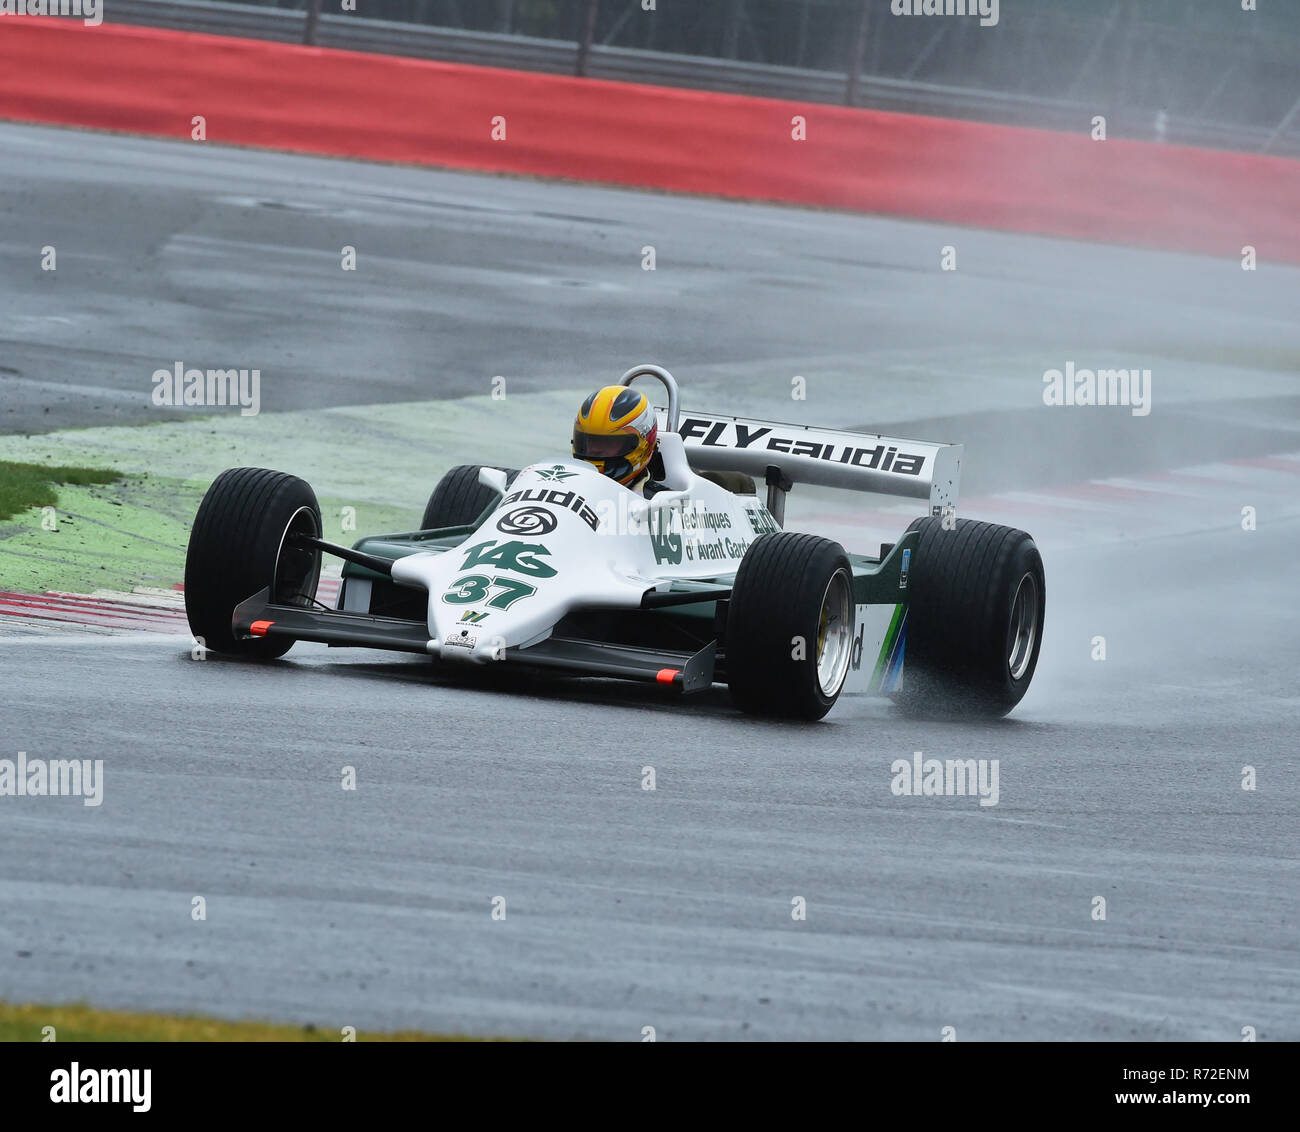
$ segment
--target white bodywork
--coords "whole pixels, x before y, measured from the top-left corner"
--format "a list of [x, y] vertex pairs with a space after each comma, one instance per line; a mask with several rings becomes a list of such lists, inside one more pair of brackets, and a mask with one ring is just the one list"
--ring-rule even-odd
[[[758, 497], [735, 495], [690, 470], [680, 438], [669, 434], [661, 439], [668, 488], [647, 499], [597, 472], [591, 465], [569, 459], [533, 465], [519, 473], [502, 501], [466, 541], [452, 549], [416, 553], [396, 560], [392, 572], [394, 581], [428, 590], [429, 651], [445, 660], [484, 662], [501, 658], [504, 648], [524, 648], [546, 639], [558, 621], [575, 609], [637, 609], [648, 589], [668, 590], [674, 580], [711, 579], [731, 581], [748, 546], [760, 534], [779, 529]], [[484, 483], [501, 474], [484, 472]]]

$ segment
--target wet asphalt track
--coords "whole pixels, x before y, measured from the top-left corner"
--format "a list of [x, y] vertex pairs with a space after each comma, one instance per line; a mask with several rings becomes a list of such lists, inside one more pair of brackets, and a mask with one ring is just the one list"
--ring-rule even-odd
[[[1300, 619], [1294, 599], [1300, 519], [1294, 509], [1247, 536], [1228, 522], [1196, 534], [1048, 552], [1049, 639], [1034, 689], [1010, 720], [990, 725], [909, 723], [875, 701], [845, 700], [820, 727], [788, 727], [736, 717], [722, 692], [678, 707], [652, 691], [612, 683], [538, 684], [511, 693], [443, 685], [422, 662], [303, 645], [269, 668], [192, 659], [178, 640], [0, 631], [0, 757], [104, 758], [106, 802], [0, 798], [0, 998], [191, 1010], [355, 1026], [605, 1038], [809, 1038], [986, 1039], [1237, 1039], [1248, 1025], [1263, 1039], [1300, 1038]], [[953, 233], [923, 225], [210, 149], [0, 126], [7, 152], [32, 156], [28, 200], [0, 197], [5, 299], [15, 313], [4, 334], [6, 429], [139, 419], [157, 354], [205, 363], [234, 340], [292, 353], [304, 379], [286, 407], [480, 392], [481, 374], [517, 372], [560, 381], [572, 356], [592, 375], [650, 356], [707, 371], [708, 406], [769, 413], [776, 399], [735, 371], [823, 372], [833, 388], [855, 355], [914, 375], [879, 391], [880, 422], [945, 420], [969, 443], [1008, 454], [971, 469], [981, 490], [1034, 486], [1104, 453], [1107, 472], [1297, 450], [1298, 273], [1273, 270], [1251, 296], [1223, 284], [1208, 261], [973, 233], [958, 234], [988, 262], [955, 283], [964, 298], [935, 313], [936, 278], [918, 263]], [[1065, 359], [1103, 348], [1164, 351], [1168, 398], [1136, 435], [1128, 417], [1028, 415], [1037, 391], [1008, 412], [993, 369], [1013, 353]], [[311, 209], [349, 209], [406, 262], [351, 309], [328, 283], [287, 285]], [[1001, 803], [892, 796], [889, 763], [918, 749], [928, 756], [1000, 759]], [[93, 236], [98, 276], [61, 275], [57, 307], [11, 262], [37, 217], [71, 248]], [[608, 241], [615, 238], [640, 287], [639, 247], [676, 237], [692, 271], [655, 273], [653, 300], [617, 289]], [[62, 383], [103, 389], [101, 409], [59, 392]], [[428, 375], [428, 338], [458, 346]], [[233, 228], [265, 253], [252, 261], [234, 253]], [[322, 258], [347, 240], [344, 226], [318, 238]], [[284, 202], [292, 207], [213, 203], [220, 195]], [[1106, 633], [1110, 659], [1091, 662], [1088, 641]], [[434, 231], [447, 253], [415, 263]], [[342, 766], [357, 767], [358, 791], [340, 790]], [[1258, 790], [1240, 789], [1243, 765], [1257, 767]], [[207, 921], [190, 919], [193, 896], [207, 899]], [[644, 765], [656, 767], [657, 791], [640, 789]], [[807, 921], [791, 920], [793, 897], [807, 899]], [[1093, 897], [1107, 898], [1107, 920], [1092, 920]]]

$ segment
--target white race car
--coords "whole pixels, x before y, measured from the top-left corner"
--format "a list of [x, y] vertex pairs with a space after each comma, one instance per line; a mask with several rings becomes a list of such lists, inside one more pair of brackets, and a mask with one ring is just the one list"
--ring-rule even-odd
[[[724, 683], [745, 712], [809, 720], [822, 718], [844, 691], [894, 696], [909, 712], [1003, 715], [1021, 700], [1035, 671], [1042, 636], [1045, 590], [1042, 560], [1032, 538], [1022, 530], [955, 518], [962, 447], [679, 410], [677, 383], [659, 366], [638, 366], [620, 380], [657, 377], [667, 392], [649, 496], [624, 487], [586, 463], [564, 458], [514, 471], [474, 466], [454, 467], [433, 492], [419, 531], [364, 538], [351, 548], [325, 543], [314, 490], [298, 477], [263, 469], [233, 468], [215, 479], [193, 524], [186, 562], [185, 599], [191, 630], [206, 648], [254, 659], [276, 659], [299, 640], [430, 654], [444, 668], [487, 666], [650, 681], [682, 694]], [[783, 530], [786, 492], [801, 483], [917, 498], [926, 511], [876, 557], [847, 553], [837, 541]], [[322, 553], [345, 560], [337, 609], [315, 601]]]

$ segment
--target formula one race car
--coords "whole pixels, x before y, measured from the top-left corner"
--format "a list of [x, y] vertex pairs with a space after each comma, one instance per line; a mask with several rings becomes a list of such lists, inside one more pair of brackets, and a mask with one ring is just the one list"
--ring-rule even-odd
[[[1036, 668], [1044, 619], [1044, 568], [1033, 539], [1021, 530], [955, 518], [962, 447], [680, 411], [676, 381], [658, 366], [639, 366], [620, 381], [655, 376], [668, 392], [649, 493], [633, 492], [586, 463], [561, 458], [516, 471], [474, 466], [454, 467], [432, 493], [419, 531], [365, 538], [351, 548], [325, 543], [316, 495], [303, 479], [265, 469], [237, 468], [220, 474], [203, 499], [191, 532], [184, 578], [189, 627], [206, 648], [259, 660], [280, 657], [298, 640], [429, 654], [446, 671], [478, 666], [643, 680], [686, 694], [724, 683], [745, 712], [809, 720], [822, 718], [844, 690], [889, 695], [912, 713], [1004, 715], [1021, 700]], [[786, 493], [800, 483], [919, 498], [927, 511], [877, 557], [850, 554], [829, 538], [783, 530]], [[345, 560], [336, 610], [315, 601], [322, 552]]]

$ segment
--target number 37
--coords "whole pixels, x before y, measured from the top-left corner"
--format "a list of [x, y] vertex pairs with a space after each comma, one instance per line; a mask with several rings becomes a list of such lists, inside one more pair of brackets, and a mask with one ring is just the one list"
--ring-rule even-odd
[[[518, 600], [534, 595], [537, 591], [535, 586], [515, 579], [497, 576], [493, 577], [476, 574], [461, 578], [443, 595], [442, 601], [452, 604], [485, 604], [492, 608], [505, 610]], [[489, 587], [496, 587], [500, 592], [489, 599]]]

